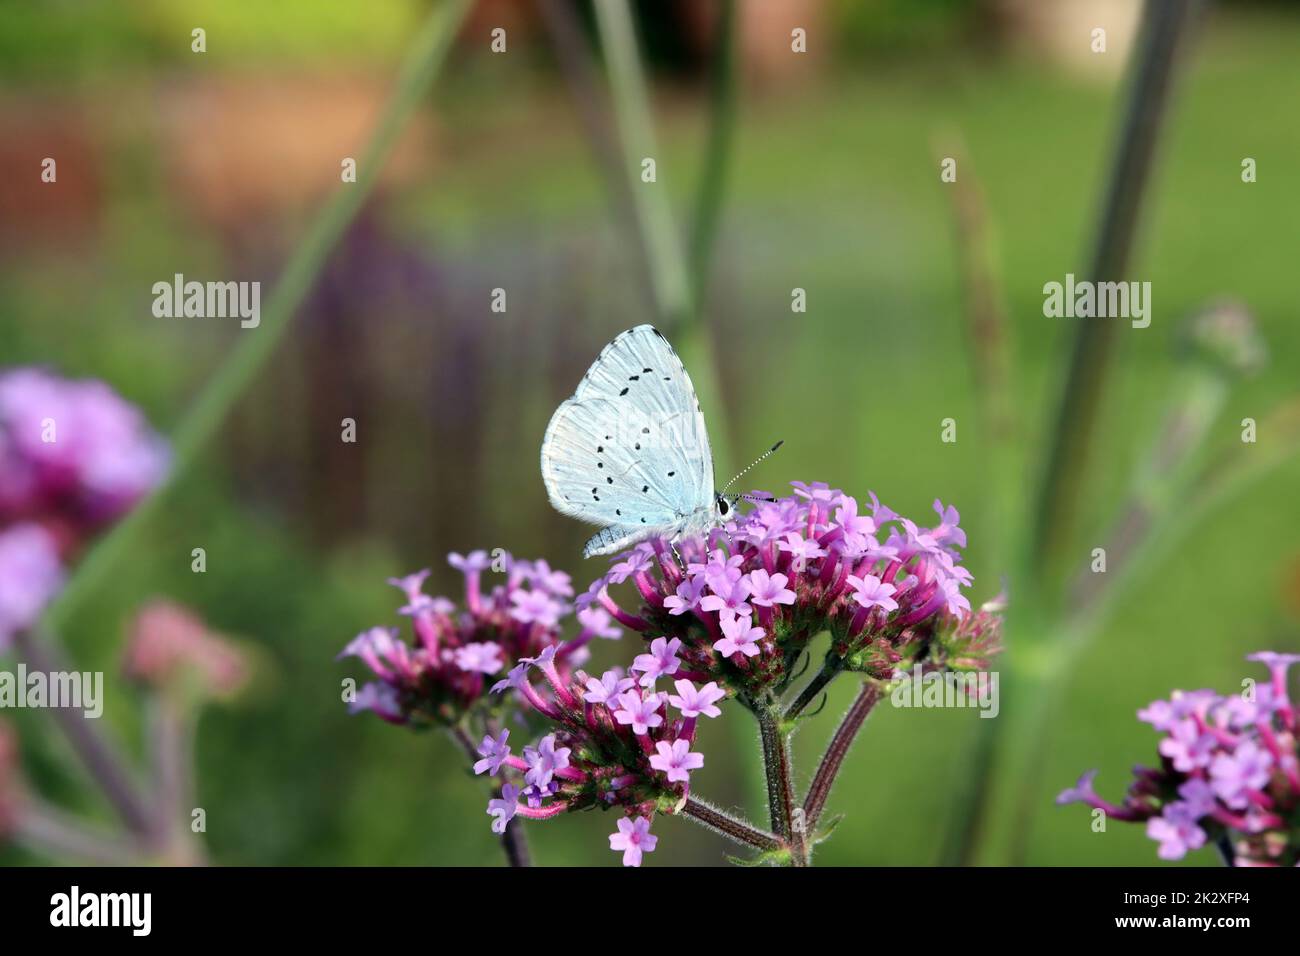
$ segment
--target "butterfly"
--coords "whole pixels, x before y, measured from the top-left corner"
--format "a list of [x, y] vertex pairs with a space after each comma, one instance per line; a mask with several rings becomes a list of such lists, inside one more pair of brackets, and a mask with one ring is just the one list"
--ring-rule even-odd
[[571, 396], [553, 414], [541, 445], [541, 473], [551, 504], [562, 513], [602, 527], [584, 546], [583, 557], [613, 554], [648, 539], [663, 538], [669, 542], [704, 534], [728, 520], [738, 496], [715, 490], [712, 455], [707, 430], [695, 389], [682, 361], [660, 331], [648, 324], [622, 332], [602, 350]]

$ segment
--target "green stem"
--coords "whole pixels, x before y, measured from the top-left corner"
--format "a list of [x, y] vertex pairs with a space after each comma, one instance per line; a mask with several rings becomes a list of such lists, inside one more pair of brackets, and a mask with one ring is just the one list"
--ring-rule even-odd
[[782, 718], [782, 723], [787, 725], [798, 717], [807, 707], [843, 669], [843, 660], [828, 653], [820, 670], [804, 687], [798, 696], [785, 711]]
[[86, 829], [78, 822], [32, 797], [24, 795], [10, 834], [15, 843], [60, 863], [73, 862], [113, 866], [137, 866], [146, 860], [140, 842], [115, 834], [106, 834]]
[[446, 0], [432, 12], [416, 38], [399, 75], [393, 95], [359, 161], [356, 183], [341, 184], [318, 214], [283, 271], [263, 311], [260, 327], [243, 333], [239, 343], [195, 401], [172, 437], [173, 464], [167, 479], [89, 552], [45, 618], [56, 629], [67, 622], [72, 612], [112, 569], [123, 562], [129, 549], [158, 508], [166, 491], [184, 475], [279, 343], [330, 254], [374, 186], [387, 155], [435, 79], [469, 6], [468, 0]]
[[759, 701], [754, 709], [760, 730], [771, 828], [780, 837], [789, 843], [792, 851], [792, 866], [806, 866], [805, 832], [801, 807], [796, 821], [797, 802], [795, 798], [787, 735], [782, 730], [780, 716], [774, 701]]
[[[53, 708], [52, 715], [85, 767], [131, 832], [142, 842], [147, 841], [154, 832], [153, 814], [121, 751], [99, 730], [98, 721], [88, 719], [77, 709]], [[20, 655], [33, 670], [49, 674], [68, 670], [55, 635], [49, 631], [20, 631], [15, 635], [14, 644]]]
[[718, 808], [695, 796], [689, 796], [682, 807], [680, 813], [697, 823], [739, 844], [758, 849], [765, 852], [781, 849], [785, 846], [784, 841], [772, 833], [760, 829], [740, 818]]

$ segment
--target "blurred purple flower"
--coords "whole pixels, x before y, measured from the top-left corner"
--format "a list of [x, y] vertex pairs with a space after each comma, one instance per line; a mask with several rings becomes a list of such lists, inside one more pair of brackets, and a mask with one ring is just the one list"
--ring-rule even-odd
[[26, 522], [0, 532], [0, 652], [6, 648], [15, 634], [32, 626], [48, 603], [58, 592], [65, 580], [54, 537], [38, 525]]
[[1220, 696], [1209, 690], [1179, 691], [1138, 711], [1138, 718], [1164, 734], [1157, 748], [1163, 759], [1159, 769], [1138, 768], [1122, 805], [1108, 804], [1093, 792], [1091, 784], [1095, 771], [1084, 775], [1076, 787], [1061, 793], [1057, 803], [1080, 802], [1103, 809], [1115, 819], [1146, 823], [1148, 836], [1159, 843], [1159, 858], [1175, 860], [1213, 840], [1231, 856], [1233, 864], [1256, 866], [1300, 866], [1300, 767], [1297, 718], [1286, 688], [1286, 668], [1300, 660], [1300, 656], [1265, 652], [1248, 657], [1270, 667], [1272, 682], [1236, 695]]
[[166, 444], [151, 428], [140, 411], [105, 384], [96, 380], [70, 381], [36, 368], [18, 368], [0, 374], [0, 520], [31, 518], [57, 519], [84, 534], [120, 517], [163, 479], [170, 460]]

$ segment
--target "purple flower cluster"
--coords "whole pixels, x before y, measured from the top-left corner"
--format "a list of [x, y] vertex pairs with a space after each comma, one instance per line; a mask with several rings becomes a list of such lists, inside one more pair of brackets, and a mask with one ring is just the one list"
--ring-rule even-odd
[[1235, 865], [1266, 866], [1300, 866], [1300, 761], [1297, 750], [1297, 712], [1288, 695], [1286, 683], [1289, 666], [1300, 662], [1300, 655], [1263, 652], [1248, 657], [1269, 667], [1270, 682], [1249, 688], [1238, 695], [1221, 696], [1210, 690], [1180, 691], [1138, 712], [1138, 717], [1164, 735], [1157, 748], [1162, 759], [1160, 768], [1136, 768], [1134, 781], [1121, 805], [1100, 799], [1091, 786], [1096, 770], [1084, 774], [1077, 784], [1058, 795], [1057, 803], [1082, 803], [1102, 810], [1113, 819], [1145, 823], [1147, 835], [1159, 844], [1158, 855], [1163, 859], [1178, 859], [1212, 841], [1226, 846]]
[[[401, 590], [406, 602], [397, 612], [411, 621], [413, 643], [403, 641], [397, 628], [374, 627], [356, 636], [337, 657], [359, 657], [378, 679], [363, 686], [349, 706], [352, 712], [370, 710], [393, 724], [435, 724], [453, 727], [479, 702], [493, 703], [485, 693], [496, 675], [549, 651], [556, 668], [565, 675], [589, 655], [586, 645], [593, 637], [618, 638], [622, 633], [606, 613], [595, 607], [578, 612], [579, 634], [571, 640], [562, 641], [562, 624], [573, 613], [573, 590], [567, 573], [552, 570], [545, 561], [528, 562], [499, 551], [491, 559], [484, 550], [466, 555], [450, 554], [449, 563], [465, 574], [464, 609], [444, 597], [432, 597], [422, 592], [428, 569], [388, 582]], [[483, 575], [491, 569], [504, 574], [504, 581], [485, 590]]]
[[[689, 793], [691, 772], [703, 766], [704, 756], [693, 748], [699, 718], [720, 716], [717, 704], [726, 694], [715, 682], [699, 684], [700, 676], [685, 669], [677, 655], [681, 642], [660, 637], [651, 643], [649, 652], [638, 656], [627, 673], [616, 667], [595, 678], [579, 670], [567, 679], [555, 665], [560, 652], [550, 646], [539, 656], [521, 661], [493, 690], [512, 690], [556, 728], [533, 747], [525, 747], [521, 756], [512, 755], [508, 729], [483, 738], [474, 772], [497, 774], [501, 779], [501, 798], [488, 802], [494, 830], [500, 832], [515, 815], [540, 820], [579, 809], [620, 807], [625, 814], [610, 837], [610, 848], [622, 852], [624, 865], [639, 866], [643, 853], [653, 851], [658, 838], [648, 832], [655, 812], [674, 813]], [[530, 678], [534, 668], [544, 681], [536, 687]], [[659, 680], [671, 680], [671, 690], [657, 690]]]
[[[611, 560], [610, 569], [575, 599], [568, 574], [499, 553], [495, 563], [482, 551], [449, 559], [466, 577], [464, 609], [422, 592], [427, 571], [389, 582], [402, 589], [415, 638], [408, 644], [394, 628], [371, 628], [352, 641], [340, 656], [359, 656], [376, 676], [350, 705], [353, 711], [370, 710], [394, 724], [436, 723], [447, 728], [469, 755], [475, 773], [492, 777], [491, 829], [507, 838], [517, 818], [544, 819], [596, 807], [622, 812], [609, 844], [632, 867], [657, 846], [650, 829], [655, 814], [708, 813], [691, 794], [691, 774], [705, 764], [695, 744], [698, 721], [720, 716], [719, 702], [731, 696], [770, 717], [811, 639], [829, 630], [833, 643], [819, 688], [842, 669], [889, 681], [915, 662], [929, 668], [979, 669], [998, 648], [1001, 608], [990, 604], [974, 615], [962, 590], [972, 582], [958, 551], [966, 543], [956, 510], [936, 502], [937, 523], [926, 529], [884, 507], [874, 496], [863, 514], [857, 500], [823, 484], [794, 483], [795, 495], [778, 500], [756, 492], [757, 508], [700, 538], [648, 541]], [[590, 639], [620, 637], [622, 626], [640, 633], [646, 641], [627, 669], [612, 668], [596, 676], [582, 671]], [[543, 735], [517, 752], [510, 734], [540, 723]], [[610, 593], [630, 582], [640, 604], [628, 611]], [[486, 592], [480, 580], [490, 566], [506, 577]], [[578, 620], [579, 633], [567, 641], [560, 634], [571, 614]]]
[[169, 463], [166, 445], [151, 429], [140, 412], [101, 381], [67, 381], [40, 369], [20, 368], [0, 373], [0, 652], [16, 633], [31, 626], [64, 582], [64, 563], [91, 534], [120, 517], [161, 480]]
[[[580, 614], [600, 611], [642, 635], [647, 643], [626, 672], [614, 668], [595, 678], [577, 670], [569, 679], [557, 667], [563, 648], [522, 660], [493, 690], [511, 690], [555, 728], [535, 747], [513, 756], [506, 731], [483, 737], [476, 772], [498, 774], [500, 795], [487, 806], [498, 832], [515, 816], [542, 820], [572, 810], [619, 807], [624, 814], [609, 842], [627, 865], [637, 865], [657, 841], [648, 831], [655, 813], [680, 813], [690, 792], [690, 773], [703, 765], [704, 756], [693, 749], [698, 718], [718, 716], [717, 702], [733, 694], [751, 709], [766, 705], [789, 681], [797, 658], [815, 635], [830, 630], [836, 667], [887, 679], [913, 659], [932, 667], [981, 667], [996, 649], [1001, 622], [993, 609], [973, 615], [961, 588], [972, 582], [956, 550], [966, 544], [956, 510], [935, 502], [938, 525], [925, 529], [889, 510], [871, 495], [870, 514], [860, 514], [857, 500], [823, 484], [795, 483], [795, 495], [779, 500], [757, 491], [763, 503], [702, 539], [651, 540], [611, 560], [611, 568], [575, 601]], [[631, 581], [641, 602], [635, 614], [611, 597], [610, 588]], [[529, 677], [536, 669], [544, 678], [535, 685]]]
[[[829, 630], [838, 667], [886, 680], [915, 660], [945, 664], [945, 650], [957, 650], [976, 666], [995, 649], [997, 635], [986, 628], [961, 633], [958, 649], [947, 645], [969, 618], [970, 603], [962, 591], [973, 579], [960, 562], [966, 539], [956, 509], [934, 502], [938, 524], [926, 529], [888, 509], [872, 494], [866, 510], [854, 498], [823, 484], [794, 482], [795, 495], [777, 500], [760, 491], [749, 497], [767, 500], [702, 539], [680, 541], [675, 548], [655, 539], [613, 559], [612, 566], [577, 602], [579, 606], [601, 607], [627, 627], [651, 639], [670, 637], [682, 669], [736, 691], [748, 701], [788, 684], [799, 656], [814, 636]], [[610, 595], [610, 587], [631, 580], [642, 604], [635, 613], [627, 611]]]

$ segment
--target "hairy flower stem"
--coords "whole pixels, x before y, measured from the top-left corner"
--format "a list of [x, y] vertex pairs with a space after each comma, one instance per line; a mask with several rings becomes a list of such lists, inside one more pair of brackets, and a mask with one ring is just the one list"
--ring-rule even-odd
[[782, 717], [782, 724], [788, 724], [796, 719], [842, 670], [844, 662], [840, 658], [828, 654], [820, 670], [808, 683], [785, 711]]
[[[510, 820], [501, 838], [502, 848], [510, 867], [528, 867], [532, 865], [531, 856], [526, 837], [518, 820]], [[474, 741], [464, 727], [456, 726], [449, 729], [449, 734], [472, 764], [478, 755]]]
[[760, 829], [692, 795], [686, 799], [680, 813], [707, 828], [737, 843], [766, 852], [783, 849], [786, 845], [784, 841], [774, 834]]
[[513, 819], [507, 823], [505, 831], [502, 836], [502, 846], [510, 866], [515, 867], [532, 867], [529, 847], [519, 819]]
[[[52, 708], [52, 714], [83, 763], [133, 834], [143, 841], [155, 830], [150, 810], [136, 783], [132, 778], [121, 755], [97, 730], [95, 722], [86, 719], [82, 713], [74, 709]], [[20, 631], [15, 637], [15, 645], [19, 653], [35, 670], [48, 673], [67, 669], [60, 666], [60, 653], [49, 649], [56, 642], [51, 632]]]
[[803, 807], [806, 828], [810, 830], [815, 828], [837, 776], [860, 728], [882, 696], [880, 686], [873, 682], [865, 682], [853, 704], [845, 715], [834, 734], [810, 785]]
[[802, 819], [802, 809], [796, 821], [797, 803], [794, 792], [788, 742], [775, 701], [757, 701], [754, 711], [760, 727], [770, 818], [773, 831], [789, 843], [792, 851], [792, 865], [799, 866], [806, 865], [806, 851], [804, 847], [805, 828]]

